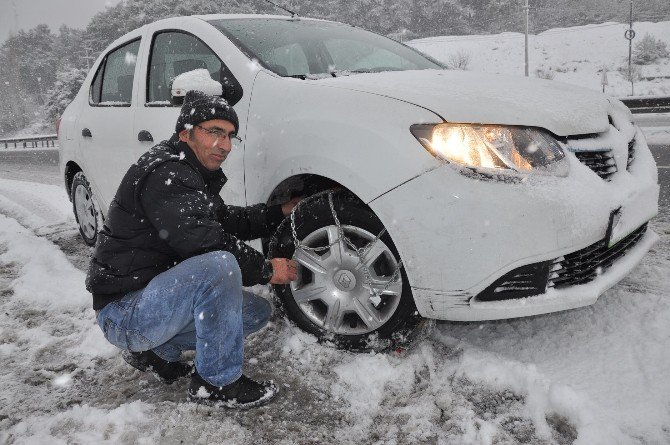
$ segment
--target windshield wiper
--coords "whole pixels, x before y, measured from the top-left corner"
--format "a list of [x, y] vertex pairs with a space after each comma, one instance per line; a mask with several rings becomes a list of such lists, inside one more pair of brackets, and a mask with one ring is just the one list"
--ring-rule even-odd
[[335, 77], [339, 77], [348, 76], [353, 74], [372, 73], [377, 73], [387, 71], [400, 71], [399, 69], [391, 67], [381, 67], [377, 68], [365, 68], [353, 70], [335, 70], [325, 73], [312, 73], [300, 74], [286, 75], [282, 77], [298, 78], [304, 80], [308, 79], [313, 80], [317, 80], [330, 77], [329, 76]]
[[351, 73], [377, 73], [391, 71], [401, 71], [403, 70], [398, 68], [392, 67], [379, 67], [375, 68], [365, 68], [353, 70], [348, 71]]
[[336, 76], [332, 73], [320, 73], [316, 74], [312, 73], [308, 73], [304, 74], [298, 74], [281, 76], [283, 77], [298, 78], [304, 80], [308, 79], [311, 80], [318, 80], [326, 78], [334, 77]]

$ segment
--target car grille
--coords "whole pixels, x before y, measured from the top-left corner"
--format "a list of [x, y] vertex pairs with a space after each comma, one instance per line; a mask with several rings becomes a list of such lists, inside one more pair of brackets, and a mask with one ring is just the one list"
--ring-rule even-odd
[[561, 288], [569, 286], [587, 283], [593, 280], [599, 275], [612, 266], [615, 261], [623, 256], [627, 251], [638, 243], [647, 230], [647, 223], [639, 228], [610, 248], [607, 240], [602, 240], [576, 252], [564, 256], [554, 261], [548, 283], [548, 287]]
[[647, 223], [639, 228], [613, 246], [608, 248], [608, 241], [604, 239], [578, 251], [566, 255], [555, 260], [527, 265], [513, 270], [504, 275], [475, 297], [477, 301], [498, 301], [523, 298], [545, 293], [548, 288], [554, 288], [559, 289], [590, 282], [612, 266], [615, 261], [624, 256], [626, 252], [636, 245], [647, 231]]
[[627, 166], [627, 170], [629, 170], [632, 163], [633, 163], [635, 156], [635, 139], [632, 139], [628, 144], [628, 151]]
[[549, 270], [552, 262], [537, 263], [520, 267], [509, 272], [497, 280], [491, 285], [477, 296], [477, 300], [482, 301], [496, 301], [527, 297], [543, 293], [545, 292]]
[[609, 178], [617, 172], [617, 168], [615, 160], [611, 150], [605, 151], [576, 151], [574, 152], [578, 159], [602, 178], [609, 181]]

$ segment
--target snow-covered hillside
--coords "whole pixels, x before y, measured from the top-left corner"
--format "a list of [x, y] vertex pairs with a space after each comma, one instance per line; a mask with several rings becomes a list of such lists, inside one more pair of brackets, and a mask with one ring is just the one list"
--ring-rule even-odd
[[[623, 37], [628, 24], [604, 23], [577, 27], [552, 29], [529, 37], [529, 72], [531, 76], [552, 77], [556, 80], [602, 91], [602, 69], [606, 70], [608, 84], [604, 92], [616, 97], [631, 95], [631, 86], [618, 69], [628, 69], [628, 41]], [[524, 76], [524, 35], [520, 33], [503, 33], [495, 35], [463, 36], [445, 36], [414, 40], [407, 43], [442, 62], [449, 63], [461, 54], [469, 58], [468, 70]], [[650, 80], [642, 80], [635, 83], [635, 95], [670, 95], [670, 58], [665, 58], [652, 65], [641, 66], [641, 76]], [[633, 42], [637, 42], [647, 33], [666, 42], [670, 48], [670, 21], [655, 23], [643, 22], [633, 23], [637, 35]]]

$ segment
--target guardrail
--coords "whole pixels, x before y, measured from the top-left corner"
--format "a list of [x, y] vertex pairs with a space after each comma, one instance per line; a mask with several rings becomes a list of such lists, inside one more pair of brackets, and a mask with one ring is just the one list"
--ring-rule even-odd
[[57, 140], [57, 134], [50, 134], [48, 135], [43, 135], [20, 137], [0, 139], [0, 145], [4, 145], [5, 149], [9, 148], [12, 144], [14, 149], [22, 145], [22, 148], [54, 147]]
[[636, 114], [641, 113], [666, 113], [670, 112], [670, 97], [627, 97], [619, 99], [631, 110], [631, 112]]

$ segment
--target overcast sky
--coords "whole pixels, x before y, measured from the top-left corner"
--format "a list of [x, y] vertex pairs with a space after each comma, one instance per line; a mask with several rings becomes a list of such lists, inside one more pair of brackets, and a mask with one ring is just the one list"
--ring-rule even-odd
[[73, 27], [84, 28], [96, 13], [104, 10], [106, 6], [117, 4], [121, 0], [0, 0], [0, 42], [4, 42], [11, 31], [22, 29], [26, 30], [42, 23], [49, 25], [52, 31], [56, 31], [63, 24]]

